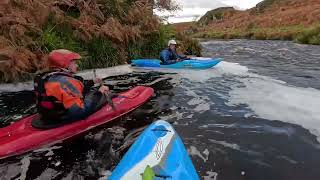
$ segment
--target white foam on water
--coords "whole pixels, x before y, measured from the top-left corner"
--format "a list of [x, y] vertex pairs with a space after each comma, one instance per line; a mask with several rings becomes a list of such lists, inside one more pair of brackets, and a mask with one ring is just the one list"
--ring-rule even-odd
[[206, 155], [206, 157], [210, 157], [209, 156], [210, 153], [208, 149], [205, 149], [203, 152], [204, 155]]
[[174, 72], [178, 74], [183, 78], [185, 78], [193, 82], [195, 82], [206, 83], [208, 80], [221, 77], [225, 75], [244, 75], [248, 73], [249, 69], [245, 66], [243, 66], [237, 63], [233, 63], [225, 61], [221, 61], [221, 62], [212, 68], [211, 69], [201, 70], [181, 69], [164, 70], [162, 71], [170, 72]]
[[[215, 71], [215, 68], [205, 70], [201, 70], [183, 69], [171, 69], [159, 68], [155, 68], [157, 69], [152, 69], [159, 72], [168, 73], [174, 73], [178, 74], [181, 78], [184, 78], [189, 80], [193, 82], [205, 82], [209, 79], [217, 77], [220, 77], [220, 74], [217, 74], [213, 71]], [[219, 64], [215, 66], [215, 67], [219, 65]]]
[[185, 87], [184, 88], [186, 89], [185, 93], [190, 96], [195, 98], [190, 99], [187, 103], [187, 104], [191, 106], [196, 106], [192, 109], [196, 112], [204, 112], [208, 110], [210, 110], [210, 104], [214, 104], [214, 103], [209, 101], [209, 97], [205, 96], [201, 96], [196, 94], [192, 89]]
[[217, 180], [218, 174], [217, 172], [207, 171], [206, 174], [207, 172], [208, 176], [203, 176], [204, 180]]
[[243, 66], [238, 63], [233, 63], [225, 61], [222, 61], [214, 68], [217, 72], [218, 73], [222, 75], [229, 75], [227, 74], [234, 75], [246, 75], [248, 73], [249, 69], [245, 66]]
[[248, 112], [245, 116], [256, 116], [271, 120], [278, 120], [299, 125], [309, 130], [314, 134], [318, 136], [318, 140], [320, 143], [320, 90], [312, 88], [305, 88], [288, 85], [286, 82], [269, 77], [256, 74], [250, 73], [248, 68], [237, 63], [222, 61], [213, 69], [212, 69], [215, 75], [210, 77], [217, 77], [225, 75], [233, 75], [242, 85], [237, 84], [232, 86], [232, 89], [229, 93], [229, 101], [226, 105], [233, 106], [241, 104], [245, 104], [255, 113]]
[[194, 98], [187, 102], [188, 105], [195, 105], [199, 104], [203, 102], [203, 100], [199, 98]]
[[58, 161], [54, 164], [56, 167], [61, 165], [61, 161]]
[[278, 159], [281, 159], [286, 161], [292, 164], [298, 164], [298, 162], [297, 161], [292, 159], [287, 156], [281, 155], [283, 156], [277, 156]]
[[304, 88], [292, 86], [272, 80], [272, 79], [255, 77], [251, 78], [243, 78], [239, 80], [246, 86], [240, 88], [236, 86], [230, 93], [230, 100], [228, 105], [246, 104], [259, 117], [272, 120], [280, 120], [286, 122], [300, 125], [309, 130], [319, 137], [320, 135], [320, 90], [309, 88]]
[[185, 118], [186, 117], [185, 114], [187, 113], [181, 113], [177, 111], [175, 111], [171, 114], [167, 115], [161, 115], [159, 116], [163, 119], [172, 119], [176, 118], [177, 120], [181, 120]]
[[236, 150], [240, 150], [240, 149], [239, 145], [226, 142], [227, 141], [219, 141], [211, 139], [208, 139], [210, 142], [221, 145], [225, 147], [230, 148]]
[[62, 148], [62, 146], [52, 146], [50, 147], [45, 147], [38, 149], [37, 149], [32, 152], [43, 152], [47, 151], [50, 152], [54, 150]]
[[200, 157], [205, 163], [209, 158], [209, 153], [208, 149], [205, 149], [203, 152], [203, 156], [202, 153], [194, 146], [190, 146], [189, 150], [188, 148], [188, 153], [192, 156], [196, 156]]
[[54, 179], [59, 175], [62, 173], [60, 172], [59, 172], [51, 168], [48, 168], [46, 169], [42, 172], [40, 176], [38, 176], [35, 180]]
[[[185, 70], [181, 69], [177, 70], [170, 70], [171, 73], [174, 72], [178, 74], [182, 78], [187, 79], [192, 82], [193, 82], [191, 88], [189, 84], [186, 85], [182, 82], [180, 87], [184, 89], [184, 93], [188, 96], [193, 97], [186, 103], [190, 106], [195, 106], [191, 110], [191, 112], [198, 112], [202, 113], [206, 111], [209, 111], [211, 107], [215, 104], [213, 100], [212, 102], [209, 97], [203, 94], [207, 93], [202, 91], [215, 91], [216, 87], [212, 84], [209, 83], [216, 78], [220, 78], [225, 75], [241, 75], [249, 73], [247, 68], [236, 63], [231, 63], [223, 61], [218, 64], [218, 65], [211, 69], [203, 70]], [[224, 99], [227, 99], [227, 92], [225, 95], [220, 92], [219, 96]], [[169, 71], [168, 69], [164, 69], [164, 71]]]
[[101, 177], [97, 180], [105, 180], [109, 178], [112, 174], [113, 173], [109, 170], [104, 170], [99, 172], [99, 173]]
[[210, 110], [210, 104], [206, 103], [204, 103], [197, 105], [194, 109], [194, 111], [199, 112], [204, 112]]
[[21, 170], [20, 177], [17, 179], [21, 180], [25, 180], [27, 176], [27, 174], [30, 164], [30, 158], [29, 156], [25, 156], [21, 161]]
[[193, 118], [194, 114], [189, 114], [191, 115], [189, 115], [185, 117], [190, 119]]

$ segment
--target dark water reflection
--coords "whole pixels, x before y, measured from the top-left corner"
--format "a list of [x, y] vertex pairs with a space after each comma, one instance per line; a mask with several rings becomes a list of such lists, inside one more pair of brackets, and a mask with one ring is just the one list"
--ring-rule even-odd
[[[234, 91], [250, 86], [249, 82], [266, 83], [274, 88], [280, 86], [279, 91], [286, 88], [299, 89], [298, 93], [283, 92], [287, 95], [298, 96], [300, 92], [307, 93], [300, 95], [309, 97], [309, 87], [315, 88], [310, 95], [316, 102], [318, 93], [316, 89], [320, 89], [317, 53], [320, 48], [313, 46], [300, 46], [289, 42], [259, 41], [245, 41], [223, 42], [204, 42], [204, 51], [208, 56], [217, 53], [222, 54], [225, 60], [232, 63], [221, 64], [220, 67], [206, 71], [164, 71], [158, 72], [147, 70], [136, 70], [124, 75], [108, 77], [104, 82], [112, 85], [113, 91], [118, 92], [129, 89], [137, 85], [146, 85], [155, 88], [155, 93], [151, 100], [135, 111], [117, 120], [82, 135], [47, 148], [0, 161], [0, 175], [2, 179], [105, 179], [119, 161], [137, 135], [148, 125], [156, 119], [163, 119], [172, 123], [184, 142], [199, 174], [203, 179], [236, 180], [262, 180], [266, 179], [285, 180], [305, 179], [316, 180], [320, 178], [320, 173], [318, 169], [320, 164], [320, 148], [316, 131], [306, 128], [318, 125], [315, 120], [320, 119], [316, 110], [311, 111], [310, 121], [297, 121], [291, 116], [271, 116], [273, 111], [267, 111], [262, 113], [253, 96], [253, 103], [244, 97], [235, 100], [241, 103], [234, 103]], [[1, 121], [2, 126], [9, 122], [13, 122], [18, 117], [35, 112], [33, 92], [28, 91], [23, 91], [12, 93], [0, 93]], [[272, 96], [265, 102], [273, 102], [276, 108], [292, 109], [283, 107], [300, 101], [289, 102], [285, 104], [275, 101], [268, 101]], [[301, 107], [297, 105], [294, 111], [284, 112], [307, 119], [309, 118], [298, 113]], [[289, 85], [276, 82], [278, 80], [286, 81]], [[248, 93], [255, 95], [255, 92], [248, 88]], [[242, 64], [237, 66], [234, 62]], [[266, 79], [266, 76], [274, 80]], [[301, 61], [305, 62], [302, 66]]]

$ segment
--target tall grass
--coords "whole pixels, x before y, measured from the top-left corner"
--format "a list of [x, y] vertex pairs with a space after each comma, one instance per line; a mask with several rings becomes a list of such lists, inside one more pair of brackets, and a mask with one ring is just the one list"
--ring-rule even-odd
[[79, 65], [80, 69], [85, 69], [100, 68], [114, 66], [120, 64], [121, 64], [121, 60], [119, 56], [119, 53], [110, 40], [105, 39], [101, 38], [94, 38], [87, 44], [86, 45], [87, 56], [85, 56], [80, 62], [79, 60]]
[[79, 53], [84, 57], [79, 61], [79, 65], [80, 69], [100, 68], [114, 66], [120, 63], [119, 58], [119, 54], [114, 46], [110, 40], [103, 38], [94, 38], [88, 42], [83, 42], [77, 39], [73, 35], [73, 30], [71, 26], [67, 24], [63, 23], [57, 23], [50, 17], [47, 23], [44, 27], [43, 34], [38, 41], [42, 50], [48, 53], [56, 49], [67, 49]]
[[82, 42], [73, 37], [73, 30], [71, 26], [69, 24], [65, 23], [57, 23], [54, 21], [52, 16], [50, 16], [47, 23], [46, 24], [43, 28], [43, 33], [41, 37], [37, 41], [40, 46], [41, 49], [47, 53], [51, 52], [52, 50], [59, 49], [67, 49], [76, 52], [81, 52], [85, 49], [82, 46]]
[[146, 58], [158, 58], [160, 52], [163, 48], [167, 46], [167, 43], [170, 39], [175, 38], [175, 32], [170, 26], [166, 25], [161, 25], [158, 31], [149, 35], [146, 37], [137, 41], [129, 43], [127, 48], [129, 59]]
[[296, 25], [292, 26], [286, 26], [270, 28], [262, 28], [251, 26], [250, 28], [242, 29], [217, 30], [212, 30], [205, 32], [200, 32], [194, 35], [194, 37], [202, 38], [223, 39], [235, 39], [242, 38], [246, 39], [263, 40], [292, 40], [306, 28], [301, 25]]
[[198, 40], [191, 38], [185, 34], [179, 33], [178, 34], [177, 32], [176, 37], [180, 42], [180, 52], [185, 54], [188, 55], [192, 55], [201, 56], [201, 46]]

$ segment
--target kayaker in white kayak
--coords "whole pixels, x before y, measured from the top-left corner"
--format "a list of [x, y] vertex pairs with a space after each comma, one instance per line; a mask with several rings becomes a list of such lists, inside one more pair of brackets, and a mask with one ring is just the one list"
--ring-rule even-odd
[[188, 59], [188, 57], [184, 55], [179, 55], [176, 50], [177, 46], [177, 42], [174, 40], [169, 40], [168, 45], [168, 47], [161, 52], [160, 55], [160, 59], [164, 65], [172, 64]]
[[34, 81], [34, 86], [37, 98], [37, 109], [41, 119], [44, 124], [60, 124], [66, 122], [70, 122], [83, 119], [96, 111], [106, 104], [107, 100], [106, 95], [109, 91], [109, 87], [102, 85], [98, 90], [90, 92], [90, 88], [96, 83], [102, 83], [101, 79], [96, 78], [93, 82], [89, 81], [85, 83], [82, 77], [74, 75], [77, 71], [77, 66], [76, 61], [82, 58], [80, 55], [69, 50], [59, 49], [60, 50], [55, 50], [50, 53], [48, 58], [50, 69], [50, 71], [38, 74]]

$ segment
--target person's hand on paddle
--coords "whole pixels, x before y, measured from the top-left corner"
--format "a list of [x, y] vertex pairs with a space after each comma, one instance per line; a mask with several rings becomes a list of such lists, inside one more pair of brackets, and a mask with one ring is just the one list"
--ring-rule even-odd
[[94, 78], [93, 80], [94, 84], [102, 84], [103, 83], [102, 79], [98, 78]]
[[99, 89], [100, 92], [104, 94], [108, 94], [110, 91], [109, 87], [107, 86], [102, 85]]

